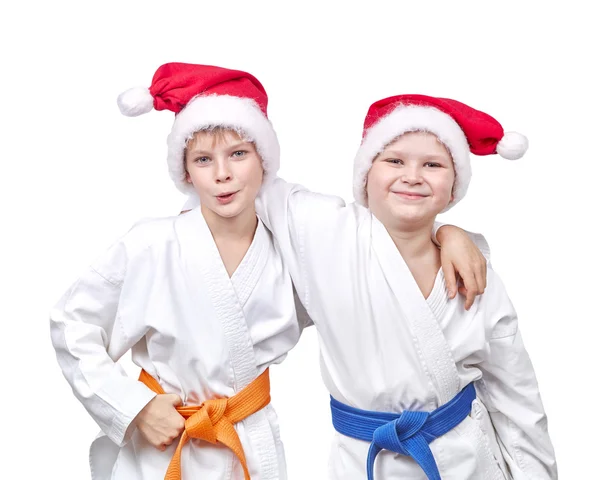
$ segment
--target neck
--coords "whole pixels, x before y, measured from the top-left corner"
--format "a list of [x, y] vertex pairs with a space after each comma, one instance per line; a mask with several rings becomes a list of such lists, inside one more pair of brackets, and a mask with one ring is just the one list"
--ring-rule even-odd
[[220, 216], [211, 210], [201, 205], [201, 211], [210, 230], [215, 240], [236, 240], [253, 239], [258, 222], [254, 206], [253, 205], [234, 217], [229, 218]]
[[437, 247], [433, 242], [431, 237], [433, 225], [433, 221], [418, 225], [394, 224], [384, 224], [385, 227], [401, 255], [406, 259], [423, 257], [436, 251]]

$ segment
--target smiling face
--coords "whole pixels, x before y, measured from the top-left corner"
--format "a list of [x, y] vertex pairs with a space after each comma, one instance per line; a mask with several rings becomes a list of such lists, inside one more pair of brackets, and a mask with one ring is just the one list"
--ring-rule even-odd
[[435, 135], [425, 132], [410, 132], [402, 135], [387, 146], [374, 160], [367, 178], [367, 196], [369, 208], [382, 223], [387, 226], [411, 228], [433, 223], [437, 214], [444, 210], [453, 199], [452, 191], [455, 179], [455, 175], [452, 157], [446, 148]]
[[219, 217], [228, 218], [234, 218], [250, 210], [254, 214], [254, 203], [262, 184], [263, 170], [261, 159], [256, 150], [254, 144], [245, 140], [236, 131], [225, 129], [196, 132], [188, 142], [185, 151], [186, 181], [192, 184], [199, 197], [203, 212], [211, 212]]

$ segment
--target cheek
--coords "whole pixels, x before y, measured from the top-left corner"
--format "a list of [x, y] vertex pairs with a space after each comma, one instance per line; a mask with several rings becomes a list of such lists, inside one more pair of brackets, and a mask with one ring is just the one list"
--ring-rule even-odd
[[259, 163], [258, 167], [254, 168], [252, 172], [252, 175], [253, 183], [259, 187], [263, 184], [262, 183], [264, 176], [264, 170], [260, 164]]
[[379, 214], [387, 208], [386, 206], [388, 198], [386, 193], [389, 189], [387, 184], [388, 182], [385, 175], [377, 168], [373, 168], [369, 173], [367, 180], [367, 206], [372, 211]]
[[259, 159], [254, 159], [250, 162], [247, 162], [244, 166], [243, 172], [242, 172], [243, 179], [247, 186], [255, 190], [259, 190], [262, 184], [263, 179], [264, 175], [264, 171], [261, 164]]
[[452, 175], [446, 176], [441, 176], [435, 179], [432, 183], [435, 187], [436, 192], [438, 196], [446, 198], [450, 198], [452, 195], [454, 184], [454, 176]]
[[384, 196], [389, 186], [390, 182], [388, 176], [379, 168], [375, 167], [370, 170], [367, 179], [367, 193], [369, 198], [379, 198]]
[[200, 197], [206, 195], [206, 191], [210, 184], [210, 173], [207, 169], [191, 168], [186, 175], [192, 185], [197, 192]]

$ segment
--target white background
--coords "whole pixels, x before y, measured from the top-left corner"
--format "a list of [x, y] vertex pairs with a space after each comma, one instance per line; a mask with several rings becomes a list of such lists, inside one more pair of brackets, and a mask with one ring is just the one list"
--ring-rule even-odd
[[[458, 99], [495, 116], [506, 128], [527, 134], [531, 148], [523, 160], [512, 162], [495, 157], [473, 157], [474, 174], [468, 197], [442, 219], [487, 236], [495, 269], [501, 274], [520, 316], [522, 331], [536, 369], [563, 480], [595, 476], [600, 420], [597, 401], [598, 343], [598, 233], [594, 234], [600, 204], [598, 60], [600, 37], [590, 2], [516, 2], [389, 2], [391, 6], [371, 0], [355, 8], [344, 2], [262, 4], [258, 2], [122, 2], [4, 2], [0, 14], [0, 105], [1, 311], [1, 463], [18, 462], [21, 478], [88, 479], [87, 448], [98, 429], [72, 394], [55, 361], [48, 330], [48, 310], [87, 265], [140, 217], [177, 214], [185, 198], [172, 185], [166, 170], [166, 137], [172, 121], [171, 112], [155, 112], [133, 119], [121, 116], [114, 100], [124, 88], [149, 84], [156, 67], [169, 61], [211, 64], [250, 71], [262, 81], [270, 95], [269, 115], [279, 135], [282, 148], [282, 176], [318, 191], [337, 194], [351, 201], [352, 159], [360, 141], [363, 118], [371, 102], [398, 93], [421, 93]], [[283, 365], [272, 368], [273, 401], [279, 413], [291, 480], [325, 477], [331, 431], [327, 394], [320, 380], [315, 330], [309, 330]]]

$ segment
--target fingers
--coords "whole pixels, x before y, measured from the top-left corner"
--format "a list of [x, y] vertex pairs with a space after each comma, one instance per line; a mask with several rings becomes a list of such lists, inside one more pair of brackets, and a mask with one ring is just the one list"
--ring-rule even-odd
[[[464, 305], [466, 310], [470, 309], [474, 303], [477, 296], [483, 294], [487, 285], [487, 265], [484, 256], [478, 253], [478, 257], [461, 268], [458, 272], [458, 292], [465, 297], [465, 301]], [[446, 269], [443, 274], [446, 275]], [[452, 298], [449, 294], [449, 298]]]
[[477, 257], [472, 260], [470, 269], [474, 273], [476, 286], [476, 294], [479, 295], [483, 294], [487, 285], [487, 262], [485, 258], [480, 251], [477, 251]]
[[152, 445], [158, 450], [162, 452], [164, 452], [167, 448], [173, 444], [173, 440], [171, 440], [163, 443], [155, 444]]
[[178, 436], [184, 431], [185, 427], [185, 420], [178, 412], [178, 417], [176, 422], [175, 423], [176, 432], [176, 436]]
[[164, 394], [156, 396], [138, 416], [137, 425], [143, 437], [154, 447], [160, 451], [165, 451], [167, 447], [173, 443], [181, 434], [184, 430], [185, 426], [185, 420], [175, 408], [183, 403], [180, 396], [173, 394]]
[[481, 295], [485, 290], [487, 286], [487, 262], [485, 258], [482, 254], [480, 254], [482, 262], [481, 260], [480, 265], [481, 265], [480, 272], [481, 280], [480, 285], [482, 288]]
[[183, 402], [180, 396], [176, 394], [166, 394], [164, 398], [170, 402], [174, 407], [181, 406]]
[[473, 259], [469, 264], [468, 270], [465, 271], [465, 276], [473, 280], [469, 284], [465, 284], [465, 288], [476, 295], [480, 295], [483, 294], [487, 285], [487, 267], [485, 257], [478, 252], [478, 257]]
[[455, 273], [454, 267], [451, 262], [442, 262], [442, 269], [445, 279], [448, 292], [448, 296], [451, 300], [456, 296], [457, 290], [457, 279]]
[[459, 293], [463, 296], [465, 297], [465, 301], [464, 306], [467, 311], [470, 309], [473, 304], [476, 297], [473, 293], [468, 291], [463, 287], [459, 287]]
[[151, 445], [161, 451], [165, 451], [168, 446], [172, 445], [175, 440], [179, 438], [184, 428], [172, 428], [169, 434], [158, 434], [152, 435], [147, 439]]
[[468, 310], [470, 309], [474, 302], [479, 290], [475, 276], [472, 274], [462, 278], [463, 286], [460, 290], [462, 294], [466, 297], [465, 304], [465, 309]]
[[[487, 263], [485, 258], [480, 251], [477, 251], [477, 256], [472, 258], [468, 263], [468, 269], [463, 273], [468, 277], [474, 276], [474, 282], [471, 284], [465, 284], [465, 287], [469, 290], [473, 289], [473, 292], [477, 295], [483, 294], [487, 285]], [[459, 273], [462, 275], [462, 271]]]

